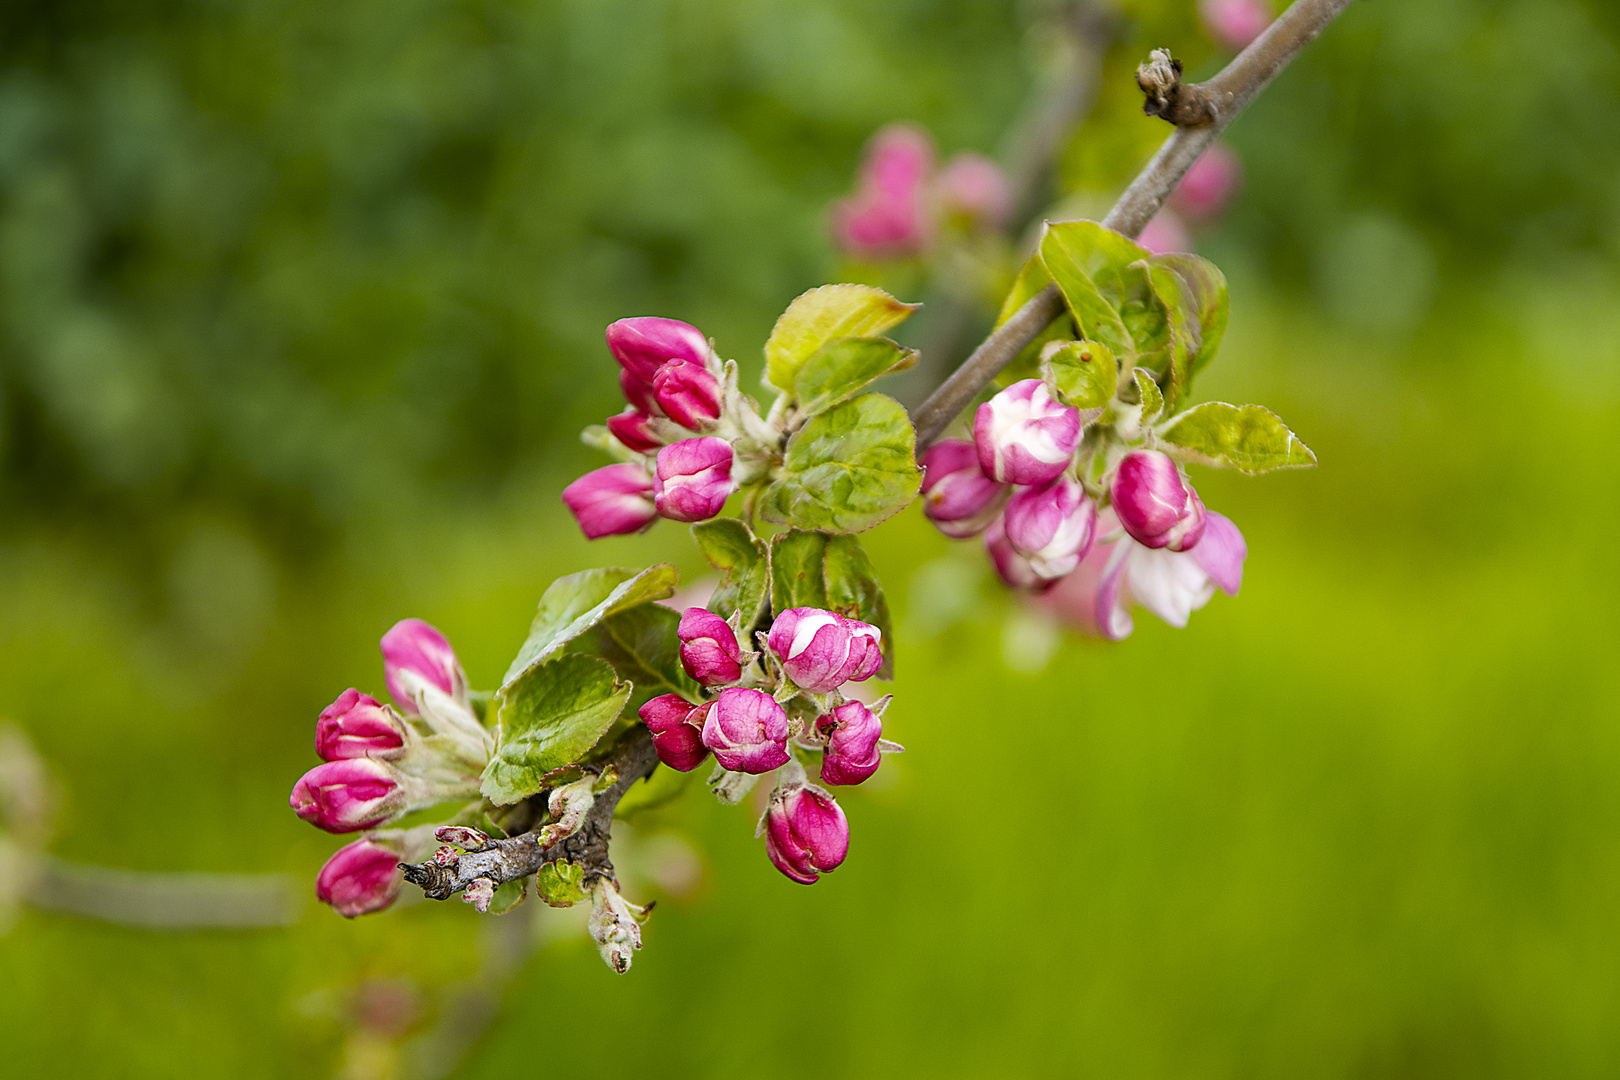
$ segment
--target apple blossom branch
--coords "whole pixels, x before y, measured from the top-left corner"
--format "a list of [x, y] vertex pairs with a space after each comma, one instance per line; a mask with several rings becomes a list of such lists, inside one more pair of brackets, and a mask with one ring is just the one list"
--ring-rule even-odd
[[[418, 864], [400, 863], [406, 879], [422, 888], [428, 898], [443, 900], [485, 878], [492, 886], [527, 877], [549, 862], [569, 861], [583, 868], [585, 879], [614, 876], [608, 850], [613, 816], [618, 804], [633, 784], [651, 774], [659, 761], [649, 729], [639, 725], [602, 769], [615, 773], [618, 779], [596, 796], [581, 828], [547, 847], [542, 843], [543, 829], [539, 827], [506, 839], [492, 840], [449, 860], [430, 859]], [[534, 799], [543, 800], [545, 791]]]
[[[1101, 224], [1133, 238], [1141, 232], [1195, 161], [1256, 96], [1352, 0], [1297, 0], [1212, 80], [1197, 84], [1181, 83], [1179, 66], [1165, 50], [1157, 50], [1138, 70], [1138, 82], [1146, 95], [1145, 110], [1176, 125], [1176, 130], [1132, 182]], [[1062, 312], [1065, 303], [1056, 285], [1048, 285], [997, 328], [913, 414], [919, 451], [926, 449], [1002, 370]]]

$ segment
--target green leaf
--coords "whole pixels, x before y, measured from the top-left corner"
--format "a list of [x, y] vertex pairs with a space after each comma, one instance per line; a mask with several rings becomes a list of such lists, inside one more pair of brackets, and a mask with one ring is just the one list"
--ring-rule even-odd
[[1191, 310], [1200, 327], [1199, 345], [1189, 364], [1187, 386], [1190, 391], [1191, 379], [1212, 360], [1222, 340], [1228, 322], [1229, 304], [1227, 282], [1221, 271], [1209, 260], [1190, 254], [1177, 253], [1152, 256], [1153, 265], [1170, 269], [1179, 275], [1191, 300]]
[[557, 908], [565, 908], [588, 900], [589, 896], [584, 887], [584, 870], [578, 863], [564, 861], [542, 864], [535, 877], [537, 896], [549, 906]]
[[594, 569], [558, 578], [543, 595], [527, 639], [505, 675], [501, 689], [502, 693], [517, 680], [558, 652], [571, 640], [608, 616], [637, 604], [671, 596], [679, 578], [675, 568], [666, 562], [643, 570], [623, 568]]
[[1179, 402], [1185, 399], [1190, 383], [1190, 367], [1201, 343], [1202, 331], [1192, 294], [1180, 275], [1170, 268], [1150, 262], [1147, 270], [1151, 287], [1166, 316], [1168, 362], [1160, 368], [1168, 375], [1166, 394], [1168, 409], [1173, 412]]
[[607, 660], [620, 679], [634, 683], [634, 690], [625, 708], [634, 710], [651, 697], [672, 692], [691, 700], [697, 700], [699, 685], [687, 675], [680, 663], [677, 630], [681, 614], [661, 604], [645, 603], [608, 617], [568, 645], [569, 653], [587, 653]]
[[808, 529], [842, 533], [860, 532], [875, 526], [912, 502], [922, 477], [915, 463], [915, 433], [905, 409], [893, 399], [876, 393], [863, 395], [812, 418], [790, 438], [777, 478], [761, 499], [761, 515], [768, 521]]
[[631, 684], [617, 680], [613, 668], [605, 661], [586, 655], [568, 654], [530, 668], [501, 691], [496, 730], [496, 749], [483, 774], [481, 792], [499, 806], [517, 801], [545, 788], [544, 775], [578, 760], [593, 747], [621, 713], [632, 691]]
[[1103, 410], [1112, 402], [1117, 387], [1118, 364], [1111, 350], [1099, 342], [1085, 341], [1063, 346], [1053, 351], [1042, 363], [1042, 377], [1056, 397], [1064, 403], [1081, 410]]
[[856, 618], [877, 628], [881, 633], [884, 661], [876, 677], [892, 681], [894, 670], [894, 640], [889, 609], [873, 564], [854, 536], [834, 536], [827, 539], [824, 561], [824, 573], [827, 608], [847, 617]]
[[692, 525], [691, 535], [707, 561], [721, 576], [721, 580], [711, 596], [708, 605], [710, 610], [728, 619], [735, 613], [741, 612], [744, 627], [752, 627], [769, 601], [770, 581], [770, 562], [766, 545], [740, 519], [718, 518]]
[[1144, 428], [1153, 422], [1164, 408], [1164, 399], [1160, 389], [1150, 372], [1137, 368], [1133, 372], [1142, 406], [1142, 415], [1141, 422]]
[[893, 679], [893, 637], [890, 612], [873, 564], [855, 537], [800, 530], [792, 530], [774, 539], [772, 546], [772, 606], [774, 614], [796, 607], [811, 607], [834, 611], [876, 626], [882, 634], [885, 660], [877, 677]]
[[917, 362], [918, 352], [901, 347], [885, 337], [848, 337], [829, 341], [812, 354], [799, 371], [796, 382], [796, 392], [801, 410], [808, 415], [816, 415], [849, 398], [876, 379], [888, 373], [907, 369]]
[[[995, 381], [1003, 387], [1028, 378], [1040, 377], [1040, 356], [1046, 345], [1055, 340], [1070, 341], [1080, 337], [1072, 317], [1066, 313], [1056, 318], [999, 373]], [[1036, 252], [1025, 264], [1015, 280], [1013, 288], [1002, 305], [996, 324], [998, 328], [1031, 298], [1043, 290], [1052, 280]]]
[[1140, 310], [1147, 276], [1131, 264], [1145, 261], [1151, 253], [1133, 241], [1092, 221], [1048, 223], [1039, 247], [1041, 262], [1059, 287], [1084, 337], [1107, 345], [1121, 361], [1135, 362], [1140, 351], [1136, 334], [1145, 332], [1143, 327], [1129, 327], [1122, 309], [1132, 302]]
[[504, 914], [519, 906], [526, 898], [526, 877], [504, 882], [497, 886], [488, 909], [489, 914]]
[[772, 573], [771, 600], [773, 616], [791, 608], [802, 607], [826, 608], [825, 557], [828, 537], [825, 533], [793, 529], [773, 539], [771, 547], [771, 561]]
[[1284, 424], [1275, 414], [1257, 405], [1236, 406], [1219, 402], [1207, 402], [1182, 413], [1157, 434], [1166, 452], [1179, 460], [1255, 473], [1278, 469], [1310, 467], [1316, 464], [1316, 457]]
[[779, 389], [790, 392], [794, 389], [799, 371], [814, 353], [830, 340], [847, 337], [869, 337], [881, 334], [907, 317], [920, 306], [900, 302], [879, 288], [854, 284], [833, 284], [810, 290], [796, 298], [778, 320], [765, 346], [767, 380]]

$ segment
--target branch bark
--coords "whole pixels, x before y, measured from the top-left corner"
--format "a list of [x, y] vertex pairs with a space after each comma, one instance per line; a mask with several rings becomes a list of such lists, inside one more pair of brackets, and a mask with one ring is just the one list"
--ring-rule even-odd
[[[1257, 95], [1352, 0], [1297, 0], [1261, 35], [1216, 76], [1203, 84], [1180, 84], [1178, 71], [1166, 73], [1151, 62], [1143, 68], [1150, 109], [1172, 122], [1183, 121], [1118, 200], [1101, 224], [1131, 237], [1138, 236], [1195, 161]], [[1056, 286], [1048, 286], [993, 332], [913, 414], [919, 452], [935, 441], [953, 420], [1063, 309], [1063, 299]]]
[[[612, 819], [618, 805], [632, 785], [650, 775], [659, 762], [648, 730], [639, 726], [607, 765], [619, 775], [613, 786], [597, 795], [584, 824], [577, 832], [548, 847], [541, 847], [539, 826], [517, 836], [496, 840], [480, 850], [464, 853], [446, 865], [432, 859], [419, 864], [400, 864], [407, 880], [421, 887], [427, 897], [443, 901], [481, 877], [498, 884], [523, 878], [548, 863], [565, 860], [582, 866], [586, 878], [614, 876], [609, 850]], [[531, 797], [544, 807], [546, 791]]]

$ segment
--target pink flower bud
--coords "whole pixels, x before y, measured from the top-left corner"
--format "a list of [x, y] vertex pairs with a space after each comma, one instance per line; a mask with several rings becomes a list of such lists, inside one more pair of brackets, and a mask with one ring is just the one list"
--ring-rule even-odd
[[726, 500], [738, 487], [731, 477], [733, 454], [731, 447], [725, 440], [713, 436], [681, 440], [665, 447], [657, 454], [654, 484], [654, 498], [657, 514], [669, 519], [686, 522], [706, 521], [720, 512]]
[[768, 694], [756, 689], [732, 688], [722, 691], [709, 705], [703, 722], [702, 743], [715, 753], [718, 763], [728, 771], [755, 774], [766, 772], [785, 764], [790, 756], [786, 746], [789, 726], [785, 710]]
[[1019, 484], [1043, 484], [1063, 474], [1080, 442], [1082, 429], [1078, 410], [1052, 399], [1041, 379], [1028, 379], [1013, 384], [979, 406], [974, 422], [974, 438], [983, 475], [1000, 482]]
[[933, 222], [924, 197], [924, 184], [933, 167], [934, 151], [928, 136], [917, 129], [894, 125], [878, 133], [870, 143], [859, 176], [857, 193], [835, 204], [831, 214], [834, 237], [841, 248], [857, 257], [878, 259], [910, 256], [925, 248], [932, 237]]
[[997, 164], [981, 154], [963, 151], [948, 162], [935, 181], [935, 190], [941, 206], [947, 213], [957, 215], [975, 223], [994, 227], [1003, 223], [1011, 207], [1011, 190], [1005, 174]]
[[350, 832], [379, 825], [407, 809], [407, 799], [392, 768], [368, 757], [331, 762], [316, 767], [301, 777], [293, 789], [290, 804], [300, 818], [332, 833]]
[[607, 343], [614, 356], [625, 371], [641, 382], [652, 384], [660, 367], [672, 360], [683, 360], [705, 365], [711, 352], [707, 339], [697, 328], [681, 321], [658, 317], [638, 317], [618, 320], [606, 329]]
[[651, 415], [661, 415], [661, 409], [657, 403], [655, 387], [651, 381], [643, 381], [627, 370], [621, 370], [619, 377], [621, 392], [632, 408]]
[[382, 760], [395, 760], [405, 755], [407, 730], [402, 722], [390, 709], [371, 697], [352, 688], [343, 692], [338, 699], [321, 713], [317, 722], [316, 751], [327, 762], [370, 756]]
[[399, 866], [402, 853], [367, 836], [352, 842], [336, 851], [322, 867], [316, 878], [316, 895], [320, 901], [329, 905], [340, 915], [351, 918], [385, 909], [396, 899], [403, 880]]
[[1092, 544], [1095, 535], [1096, 513], [1094, 504], [1086, 497], [1080, 483], [1066, 475], [1042, 486], [1022, 488], [1008, 501], [1004, 518], [1004, 533], [1012, 548], [1025, 557], [1032, 572], [1040, 578], [1049, 580], [1062, 577], [1074, 571]]
[[881, 633], [873, 626], [820, 609], [804, 607], [785, 610], [775, 619], [767, 637], [767, 645], [782, 663], [783, 670], [796, 686], [812, 693], [828, 693], [848, 681], [863, 681], [876, 672], [882, 663]]
[[641, 453], [650, 452], [663, 445], [664, 441], [652, 427], [652, 418], [648, 413], [632, 408], [607, 419], [606, 425], [610, 433], [628, 449]]
[[723, 685], [739, 681], [742, 670], [742, 650], [729, 624], [718, 615], [700, 607], [689, 607], [683, 614], [678, 627], [682, 665], [690, 676], [706, 686]]
[[1045, 583], [1043, 578], [1035, 572], [1027, 558], [1016, 551], [1006, 536], [1004, 519], [998, 517], [984, 533], [984, 542], [987, 553], [998, 574], [1007, 585], [1014, 588], [1033, 588]]
[[720, 416], [721, 388], [718, 379], [701, 364], [688, 361], [672, 361], [660, 368], [654, 380], [655, 393], [658, 404], [666, 416], [681, 426], [693, 430], [701, 430], [706, 423], [716, 420]]
[[641, 531], [657, 518], [653, 497], [654, 485], [640, 465], [624, 463], [602, 467], [586, 474], [565, 487], [561, 496], [587, 538], [592, 539]]
[[883, 731], [880, 717], [861, 702], [850, 700], [817, 720], [816, 729], [829, 740], [822, 762], [821, 778], [824, 782], [836, 785], [851, 785], [861, 783], [876, 771], [880, 762], [879, 742]]
[[1154, 254], [1164, 254], [1178, 252], [1192, 252], [1194, 245], [1186, 226], [1173, 210], [1163, 207], [1144, 227], [1137, 242]]
[[409, 715], [417, 715], [416, 696], [423, 688], [431, 688], [457, 701], [465, 698], [467, 683], [456, 655], [445, 635], [421, 619], [401, 620], [381, 638], [380, 647], [385, 663], [385, 685], [399, 708]]
[[1242, 174], [1241, 162], [1235, 153], [1223, 143], [1215, 143], [1190, 168], [1170, 197], [1170, 201], [1175, 210], [1185, 217], [1198, 222], [1212, 221], [1221, 215], [1240, 185]]
[[1112, 504], [1122, 526], [1131, 537], [1148, 548], [1166, 548], [1177, 552], [1189, 550], [1199, 542], [1205, 527], [1205, 510], [1194, 489], [1181, 475], [1174, 461], [1160, 451], [1142, 450], [1129, 453], [1118, 466], [1111, 488]]
[[945, 439], [932, 444], [918, 460], [925, 472], [921, 490], [924, 513], [943, 534], [955, 538], [964, 538], [978, 534], [994, 519], [1009, 491], [1007, 487], [987, 478], [980, 467], [977, 450], [972, 442], [960, 439]]
[[831, 797], [807, 785], [798, 785], [774, 794], [764, 820], [768, 858], [784, 875], [801, 884], [812, 884], [824, 873], [835, 869], [846, 858], [849, 841], [849, 827], [843, 811]]
[[703, 744], [701, 732], [706, 707], [695, 707], [678, 694], [670, 693], [649, 699], [639, 710], [640, 717], [650, 730], [659, 759], [670, 768], [683, 772], [692, 770], [708, 756], [708, 749]]
[[1275, 17], [1270, 5], [1263, 0], [1200, 0], [1199, 13], [1207, 31], [1216, 42], [1233, 51], [1239, 51], [1246, 47], [1268, 27]]

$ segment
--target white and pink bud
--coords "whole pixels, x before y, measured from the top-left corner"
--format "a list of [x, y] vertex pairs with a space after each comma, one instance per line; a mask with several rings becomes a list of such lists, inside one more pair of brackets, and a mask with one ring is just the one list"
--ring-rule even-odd
[[683, 667], [691, 677], [706, 686], [719, 686], [737, 682], [741, 677], [744, 661], [743, 651], [730, 625], [718, 615], [700, 607], [690, 607], [683, 613], [676, 633], [680, 641], [680, 656]]
[[[633, 317], [619, 320], [609, 325], [606, 331], [607, 344], [623, 370], [640, 383], [652, 385], [660, 368], [672, 360], [689, 361], [705, 368], [708, 364], [712, 351], [706, 338], [697, 328], [681, 321], [658, 317]], [[631, 398], [631, 404], [640, 404]]]
[[607, 419], [606, 426], [613, 437], [630, 450], [640, 453], [652, 452], [666, 442], [654, 428], [652, 416], [640, 409], [632, 408]]
[[719, 380], [703, 364], [685, 360], [676, 360], [667, 363], [658, 370], [653, 383], [657, 402], [664, 415], [680, 426], [695, 431], [706, 430], [721, 414], [722, 390]]
[[986, 477], [979, 463], [978, 452], [972, 442], [960, 439], [945, 439], [934, 443], [922, 455], [919, 462], [924, 471], [921, 491], [924, 514], [945, 535], [958, 539], [978, 535], [995, 517], [1011, 489]]
[[773, 794], [763, 822], [768, 858], [783, 874], [799, 884], [813, 884], [824, 873], [832, 871], [845, 860], [849, 843], [849, 827], [843, 811], [829, 794], [809, 785], [797, 784], [780, 788]]
[[816, 731], [827, 740], [821, 771], [822, 782], [837, 785], [861, 784], [876, 771], [880, 763], [880, 744], [883, 730], [880, 715], [859, 701], [850, 700], [816, 720]]
[[1233, 151], [1223, 143], [1215, 143], [1191, 166], [1170, 197], [1170, 203], [1180, 215], [1195, 222], [1210, 222], [1220, 217], [1240, 186], [1242, 175], [1241, 161]]
[[637, 532], [646, 529], [657, 517], [654, 495], [655, 485], [641, 466], [629, 462], [598, 468], [573, 481], [562, 491], [562, 500], [574, 516], [585, 536], [590, 539]]
[[1234, 52], [1244, 49], [1267, 28], [1275, 18], [1274, 13], [1267, 0], [1200, 0], [1198, 7], [1201, 20], [1213, 40]]
[[1186, 225], [1174, 210], [1163, 207], [1142, 230], [1137, 242], [1153, 254], [1185, 253], [1193, 251], [1194, 247], [1191, 235]]
[[1110, 491], [1112, 505], [1124, 530], [1139, 543], [1148, 548], [1165, 548], [1177, 552], [1190, 550], [1198, 544], [1205, 528], [1205, 510], [1193, 487], [1182, 476], [1176, 463], [1163, 452], [1140, 449], [1127, 455], [1117, 468]]
[[831, 217], [834, 238], [841, 248], [855, 257], [875, 259], [898, 258], [913, 255], [925, 248], [932, 239], [934, 223], [924, 190], [935, 161], [933, 145], [926, 133], [900, 124], [879, 131], [870, 142], [861, 167], [856, 194], [833, 205]]
[[985, 532], [983, 539], [986, 551], [998, 575], [1009, 586], [1015, 588], [1034, 588], [1048, 583], [1031, 566], [1030, 560], [1016, 550], [1006, 536], [1004, 519], [998, 517]]
[[651, 698], [640, 707], [639, 714], [651, 733], [655, 749], [661, 762], [676, 771], [687, 772], [697, 767], [709, 754], [708, 748], [703, 744], [702, 731], [706, 708], [694, 706], [678, 694], [668, 693]]
[[706, 708], [702, 731], [702, 743], [713, 751], [719, 764], [727, 771], [754, 774], [767, 772], [786, 763], [790, 756], [786, 743], [790, 731], [785, 709], [770, 695], [757, 689], [730, 688], [722, 691]]
[[350, 687], [320, 714], [317, 722], [316, 751], [327, 762], [367, 757], [383, 760], [398, 760], [408, 753], [415, 736], [393, 709]]
[[1010, 185], [1004, 172], [994, 161], [978, 153], [963, 151], [949, 160], [934, 180], [934, 192], [941, 208], [946, 214], [965, 219], [969, 224], [996, 227], [1003, 223], [1011, 209], [1012, 194]]
[[656, 513], [668, 519], [686, 522], [702, 521], [716, 516], [738, 485], [732, 478], [733, 450], [725, 440], [713, 436], [678, 441], [661, 449], [657, 456], [653, 488]]
[[1005, 537], [1015, 551], [1025, 558], [1031, 571], [1039, 578], [1049, 580], [1062, 577], [1074, 571], [1091, 546], [1095, 535], [1096, 509], [1077, 480], [1065, 474], [1043, 486], [1022, 488], [1008, 500], [1003, 521]]
[[1064, 473], [1081, 441], [1082, 427], [1079, 411], [1052, 398], [1041, 379], [1028, 379], [1013, 384], [979, 406], [974, 422], [974, 439], [983, 475], [998, 482], [1026, 485], [1046, 483]]
[[398, 895], [404, 877], [399, 867], [405, 853], [396, 846], [376, 837], [366, 837], [352, 842], [336, 851], [322, 867], [316, 878], [316, 895], [320, 901], [329, 905], [340, 915], [350, 918], [383, 910], [392, 904]]
[[877, 673], [883, 661], [881, 632], [873, 626], [820, 609], [805, 607], [786, 610], [776, 617], [767, 636], [767, 645], [780, 661], [785, 674], [798, 687], [812, 693], [828, 693], [849, 681], [863, 681]]
[[331, 762], [315, 767], [298, 780], [291, 794], [290, 804], [300, 818], [328, 832], [341, 833], [376, 827], [409, 810], [409, 797], [398, 772], [387, 764], [363, 757]]

